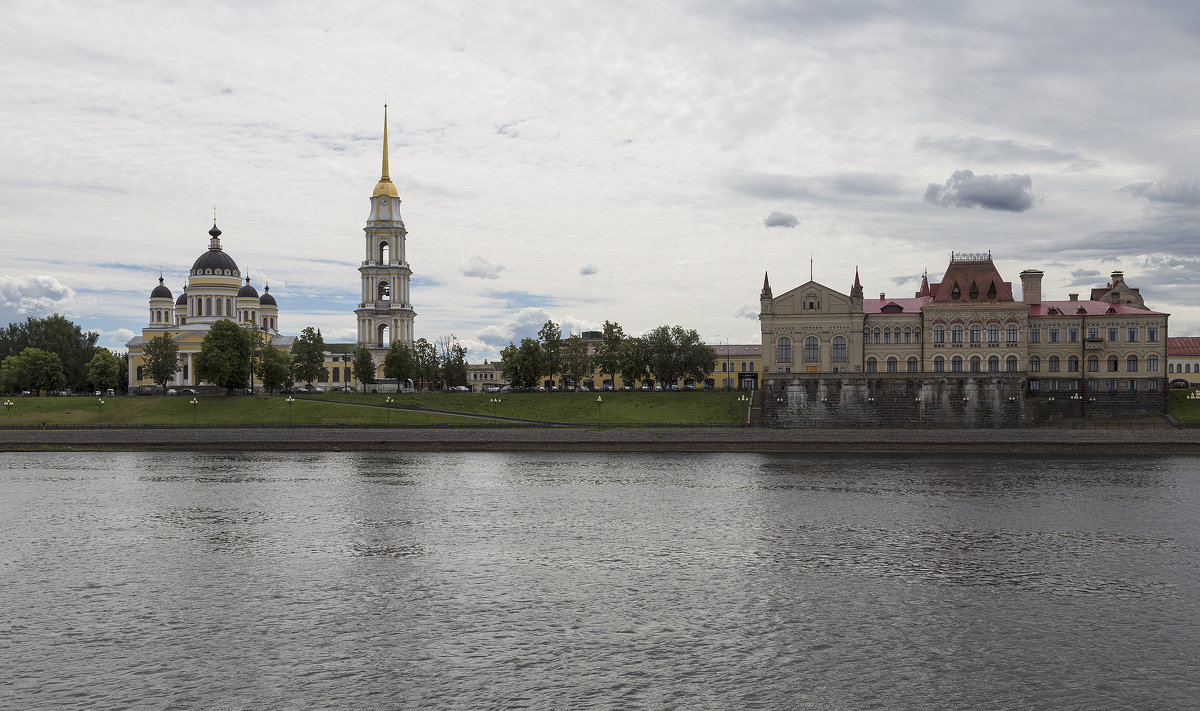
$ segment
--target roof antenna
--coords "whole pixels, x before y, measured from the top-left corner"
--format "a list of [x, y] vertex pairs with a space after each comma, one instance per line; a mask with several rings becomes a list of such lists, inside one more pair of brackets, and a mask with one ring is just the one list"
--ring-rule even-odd
[[813, 256], [811, 252], [810, 253], [810, 282], [813, 281]]

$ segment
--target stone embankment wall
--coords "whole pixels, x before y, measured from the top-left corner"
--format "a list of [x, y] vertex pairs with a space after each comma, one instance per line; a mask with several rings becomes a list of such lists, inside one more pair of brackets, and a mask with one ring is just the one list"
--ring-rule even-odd
[[756, 409], [761, 425], [785, 427], [946, 428], [1016, 428], [1047, 424], [1070, 418], [1164, 414], [1166, 406], [1166, 390], [1133, 392], [1126, 391], [1082, 393], [1075, 399], [1070, 392], [1031, 396], [1025, 392], [1025, 379], [1022, 375], [998, 373], [976, 374], [921, 374], [899, 373], [859, 375], [772, 375], [758, 394]]

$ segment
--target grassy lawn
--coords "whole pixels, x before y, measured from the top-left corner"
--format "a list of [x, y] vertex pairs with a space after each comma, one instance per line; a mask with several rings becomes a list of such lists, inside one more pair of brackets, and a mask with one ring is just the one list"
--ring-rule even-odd
[[1200, 392], [1200, 390], [1172, 389], [1169, 394], [1168, 413], [1180, 422], [1193, 423], [1200, 422], [1200, 399], [1194, 400], [1189, 400], [1188, 395], [1194, 392]]
[[[297, 397], [290, 407], [292, 424], [328, 424], [485, 424], [499, 418], [596, 425], [598, 416], [605, 425], [688, 424], [733, 424], [745, 421], [747, 403], [737, 401], [741, 393], [711, 392], [511, 393], [493, 394], [436, 392], [393, 395], [338, 393]], [[3, 398], [14, 404], [0, 415], [0, 425], [95, 425], [102, 420], [105, 425], [190, 425], [194, 422], [200, 425], [288, 425], [290, 409], [283, 395], [269, 396], [197, 396], [194, 410], [189, 396], [105, 397], [101, 416], [96, 397], [49, 397]], [[477, 414], [485, 419], [444, 413]], [[390, 396], [393, 402], [389, 409], [385, 400]], [[596, 400], [598, 395], [604, 399], [598, 407]]]

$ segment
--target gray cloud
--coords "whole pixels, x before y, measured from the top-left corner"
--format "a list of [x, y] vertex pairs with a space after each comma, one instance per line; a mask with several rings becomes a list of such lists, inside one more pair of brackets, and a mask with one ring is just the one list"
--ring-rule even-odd
[[765, 227], [777, 227], [792, 228], [796, 227], [799, 223], [795, 215], [773, 211], [763, 220]]
[[0, 275], [0, 318], [5, 319], [4, 323], [19, 320], [29, 316], [42, 317], [58, 312], [65, 312], [73, 305], [76, 298], [76, 292], [52, 275], [20, 275], [16, 276]]
[[1020, 212], [1030, 209], [1034, 203], [1031, 176], [1011, 174], [1005, 176], [989, 175], [976, 176], [970, 169], [955, 171], [944, 185], [929, 184], [924, 197], [925, 202], [944, 207], [980, 207], [985, 209]]
[[1121, 188], [1121, 192], [1138, 197], [1143, 197], [1153, 202], [1173, 203], [1200, 206], [1200, 178], [1191, 176], [1178, 178], [1165, 179], [1157, 181], [1132, 183]]
[[585, 276], [590, 276], [595, 274], [598, 272], [598, 268], [593, 264], [588, 264], [583, 267], [579, 270], [580, 275]]
[[758, 320], [759, 316], [759, 307], [756, 305], [744, 304], [735, 311], [734, 317], [754, 320]]
[[826, 175], [802, 176], [779, 174], [739, 172], [728, 177], [727, 182], [732, 189], [749, 196], [766, 200], [792, 200], [810, 202], [821, 202], [849, 197], [877, 197], [900, 193], [901, 178], [895, 175], [858, 172], [835, 173]]
[[1081, 269], [1072, 271], [1071, 274], [1072, 279], [1079, 280], [1101, 277], [1103, 275], [1098, 270], [1090, 269]]
[[501, 271], [505, 270], [505, 266], [494, 264], [479, 256], [475, 256], [470, 259], [465, 267], [460, 268], [460, 272], [466, 276], [475, 278], [492, 279], [498, 279]]
[[1101, 165], [1098, 161], [1086, 158], [1076, 153], [1065, 152], [1046, 146], [1023, 143], [1009, 139], [1000, 140], [969, 136], [932, 137], [924, 136], [914, 142], [915, 147], [921, 150], [959, 156], [968, 160], [991, 163], [1010, 161], [1064, 164], [1071, 170], [1085, 170], [1097, 168]]

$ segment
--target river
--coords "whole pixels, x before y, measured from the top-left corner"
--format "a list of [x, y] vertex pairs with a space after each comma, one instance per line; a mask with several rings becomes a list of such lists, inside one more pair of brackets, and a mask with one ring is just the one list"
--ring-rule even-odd
[[1185, 457], [1056, 457], [900, 456], [887, 458], [726, 454], [527, 454], [246, 453], [226, 454], [151, 453], [19, 453], [0, 456], [0, 709], [793, 709], [1194, 709], [1200, 683], [1200, 459]]

